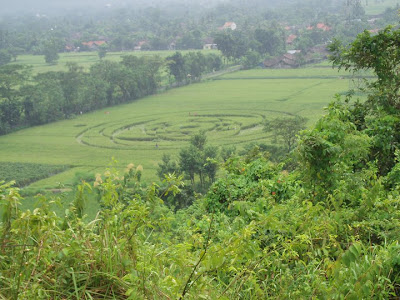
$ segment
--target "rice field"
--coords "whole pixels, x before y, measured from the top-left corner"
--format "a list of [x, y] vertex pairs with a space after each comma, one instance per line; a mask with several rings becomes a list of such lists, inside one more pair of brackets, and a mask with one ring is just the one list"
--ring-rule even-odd
[[237, 72], [225, 75], [215, 79], [167, 91], [126, 104], [109, 108], [78, 116], [73, 119], [22, 130], [0, 137], [0, 162], [32, 163], [39, 164], [72, 166], [68, 170], [31, 184], [30, 188], [56, 188], [62, 183], [68, 185], [73, 183], [76, 172], [103, 173], [114, 158], [117, 162], [116, 167], [122, 170], [130, 163], [144, 166], [143, 179], [147, 181], [156, 180], [156, 170], [164, 152], [177, 158], [180, 148], [187, 146], [191, 134], [205, 130], [209, 144], [220, 146], [234, 145], [239, 149], [249, 143], [255, 142], [272, 143], [271, 134], [263, 131], [262, 123], [267, 119], [273, 119], [290, 115], [307, 117], [311, 126], [323, 113], [323, 109], [333, 98], [335, 93], [345, 93], [349, 88], [349, 74], [321, 66], [317, 66], [310, 68], [287, 70], [275, 70], [263, 69]]

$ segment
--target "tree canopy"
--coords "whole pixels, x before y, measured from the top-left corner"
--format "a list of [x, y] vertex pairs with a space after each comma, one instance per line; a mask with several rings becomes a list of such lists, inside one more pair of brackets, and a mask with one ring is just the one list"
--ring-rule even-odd
[[373, 139], [373, 143], [371, 156], [377, 160], [378, 168], [382, 174], [386, 174], [396, 164], [395, 151], [399, 147], [400, 137], [398, 133], [400, 126], [399, 120], [400, 114], [400, 79], [398, 71], [400, 63], [400, 53], [397, 46], [400, 39], [400, 30], [389, 26], [375, 35], [372, 35], [367, 31], [359, 35], [357, 39], [347, 47], [336, 41], [329, 46], [332, 53], [331, 59], [334, 65], [356, 72], [359, 70], [368, 70], [372, 72], [376, 75], [376, 80], [366, 80], [366, 87], [362, 89], [367, 95], [367, 101], [363, 103], [358, 102], [354, 107], [352, 117], [357, 124], [358, 128], [369, 135]]

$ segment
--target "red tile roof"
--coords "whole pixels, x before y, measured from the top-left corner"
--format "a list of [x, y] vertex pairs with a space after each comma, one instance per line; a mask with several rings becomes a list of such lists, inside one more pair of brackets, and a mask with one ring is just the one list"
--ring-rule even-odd
[[293, 42], [297, 37], [296, 35], [292, 34], [288, 36], [286, 40], [287, 45], [288, 44], [292, 44]]
[[91, 41], [87, 42], [83, 42], [82, 44], [86, 46], [91, 47], [95, 45], [98, 46], [100, 46], [106, 43], [105, 41]]
[[322, 29], [324, 31], [330, 31], [331, 29], [332, 28], [323, 23], [318, 23], [317, 26], [318, 29]]
[[[324, 31], [330, 31], [332, 28], [323, 23], [318, 23], [316, 26], [316, 28], [320, 29]], [[311, 30], [315, 28], [314, 27], [310, 25], [310, 26], [307, 27], [307, 30]]]

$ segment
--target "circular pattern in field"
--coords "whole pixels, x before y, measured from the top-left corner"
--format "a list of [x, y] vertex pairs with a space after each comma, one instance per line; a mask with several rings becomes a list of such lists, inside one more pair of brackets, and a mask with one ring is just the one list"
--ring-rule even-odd
[[231, 110], [223, 113], [217, 113], [212, 111], [182, 112], [171, 113], [159, 115], [142, 116], [121, 120], [117, 122], [104, 122], [83, 130], [77, 137], [78, 142], [87, 146], [112, 149], [123, 150], [135, 149], [136, 150], [149, 150], [162, 145], [163, 149], [178, 149], [187, 144], [191, 135], [200, 131], [205, 131], [209, 142], [214, 144], [223, 145], [239, 144], [265, 140], [267, 135], [263, 130], [263, 121], [267, 118], [274, 118], [285, 115], [288, 113], [273, 111], [264, 111], [258, 112], [242, 110], [238, 111]]

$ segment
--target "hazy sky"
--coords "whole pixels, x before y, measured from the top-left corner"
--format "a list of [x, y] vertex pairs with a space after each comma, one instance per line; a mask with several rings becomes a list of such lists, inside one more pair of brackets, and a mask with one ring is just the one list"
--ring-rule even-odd
[[152, 0], [147, 1], [141, 0], [0, 0], [3, 5], [1, 7], [0, 13], [13, 14], [21, 12], [28, 12], [37, 13], [41, 12], [43, 13], [51, 11], [59, 11], [61, 12], [66, 9], [69, 10], [80, 8], [79, 9], [95, 8], [100, 9], [106, 9], [112, 7], [120, 7], [126, 5], [134, 5], [140, 3], [148, 3], [151, 5]]
[[[35, 13], [62, 12], [69, 11], [75, 9], [109, 9], [130, 6], [149, 6], [161, 4], [167, 5], [167, 2], [185, 2], [198, 3], [198, 0], [0, 0], [1, 5], [0, 14], [15, 14], [23, 12]], [[200, 2], [216, 3], [225, 1], [223, 0], [203, 0]]]

